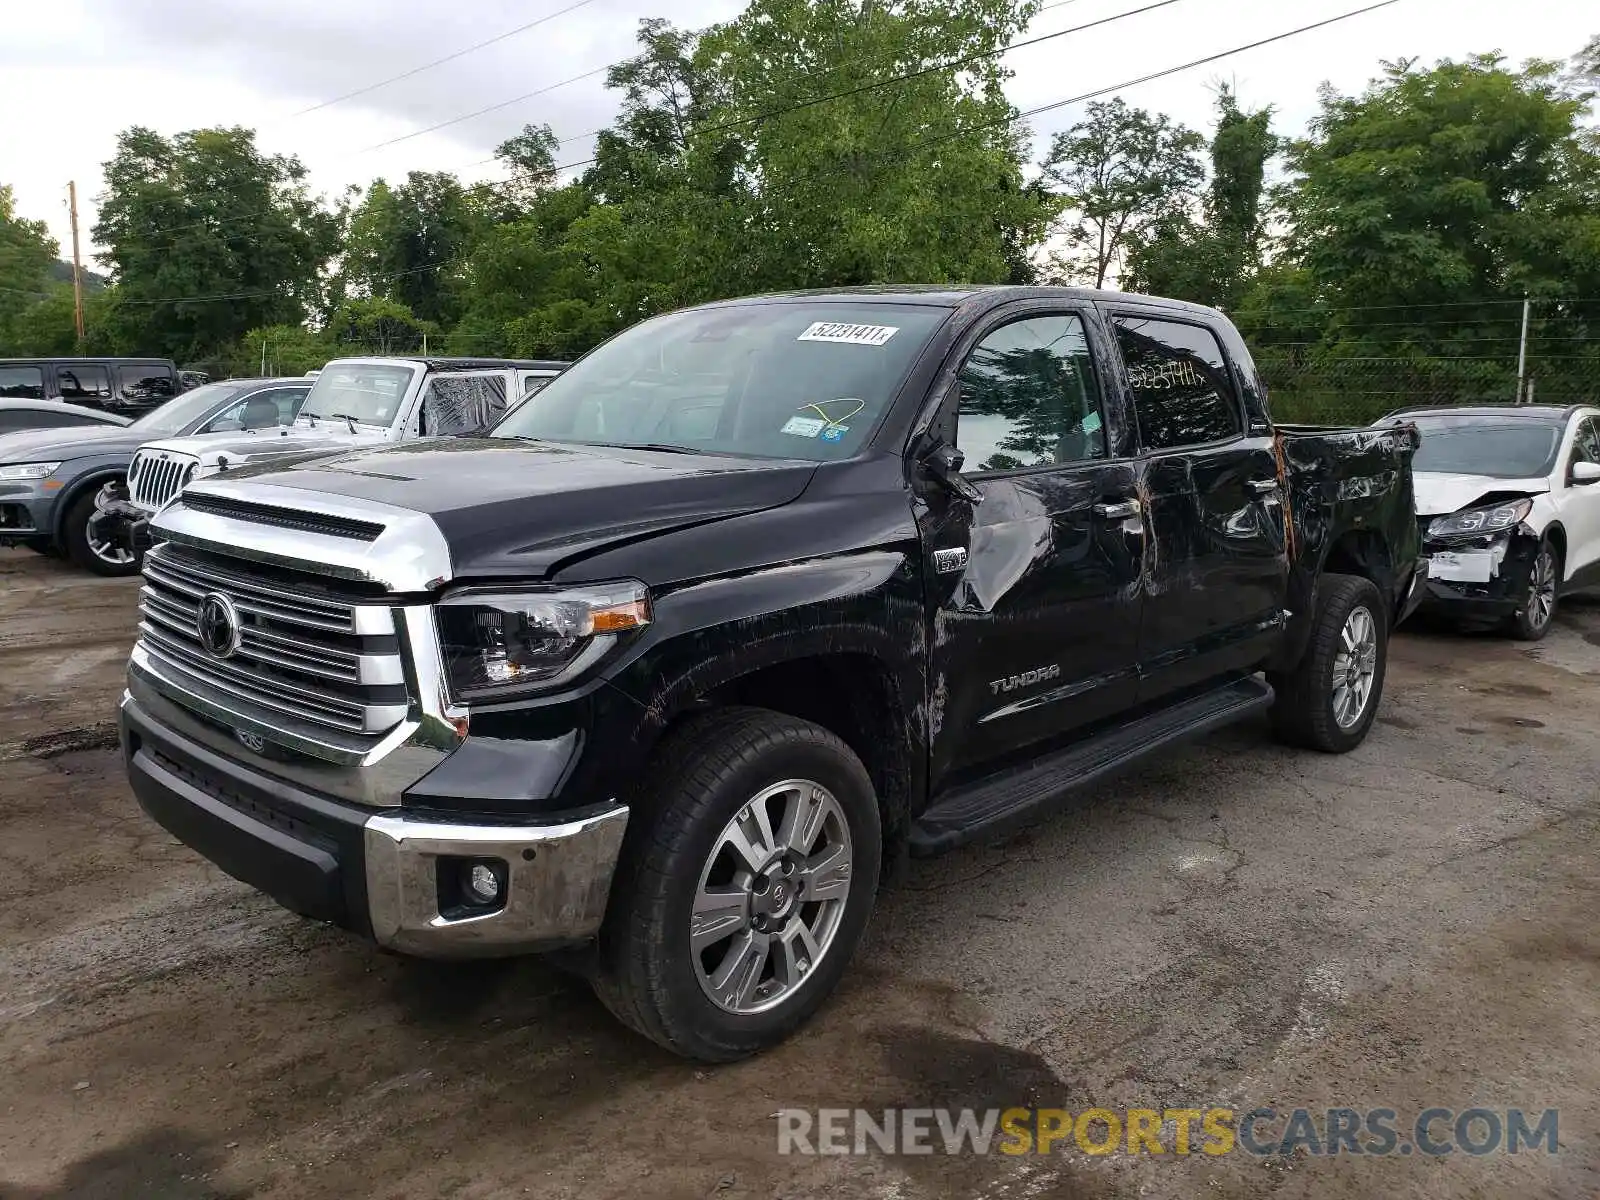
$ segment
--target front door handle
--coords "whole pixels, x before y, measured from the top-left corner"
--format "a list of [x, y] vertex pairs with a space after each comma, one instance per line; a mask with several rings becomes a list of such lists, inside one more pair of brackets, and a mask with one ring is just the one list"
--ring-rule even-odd
[[1248, 481], [1246, 485], [1249, 491], [1258, 496], [1264, 496], [1275, 492], [1280, 488], [1277, 479], [1259, 479]]
[[1101, 503], [1094, 505], [1093, 510], [1096, 515], [1107, 520], [1125, 520], [1138, 517], [1142, 510], [1140, 502], [1136, 498], [1124, 501], [1112, 503]]

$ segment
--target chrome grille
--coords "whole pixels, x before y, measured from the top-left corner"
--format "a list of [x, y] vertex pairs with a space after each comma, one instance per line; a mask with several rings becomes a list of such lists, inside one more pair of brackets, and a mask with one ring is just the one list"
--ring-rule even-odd
[[130, 466], [130, 497], [135, 504], [152, 511], [160, 508], [170, 501], [190, 479], [198, 465], [198, 460], [190, 456], [145, 449], [137, 452]]
[[[392, 611], [381, 602], [335, 596], [312, 579], [300, 584], [283, 571], [271, 577], [254, 572], [248, 564], [195, 553], [166, 542], [146, 554], [140, 602], [142, 647], [157, 661], [180, 670], [244, 703], [264, 725], [290, 724], [375, 739], [405, 719], [407, 708], [404, 670]], [[224, 658], [212, 654], [202, 641], [198, 622], [203, 601], [214, 594], [227, 598], [238, 615], [239, 634], [236, 648]]]

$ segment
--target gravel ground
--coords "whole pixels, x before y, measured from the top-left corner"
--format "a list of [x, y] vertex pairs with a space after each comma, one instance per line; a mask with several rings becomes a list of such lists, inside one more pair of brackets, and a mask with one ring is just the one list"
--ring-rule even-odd
[[[136, 582], [96, 580], [22, 550], [0, 551], [0, 1190], [1, 1197], [878, 1197], [1511, 1196], [1591, 1197], [1600, 1194], [1600, 871], [1600, 606], [1572, 604], [1540, 646], [1422, 629], [1397, 637], [1381, 720], [1362, 749], [1342, 759], [1286, 751], [1244, 726], [1095, 792], [1013, 840], [918, 864], [881, 905], [867, 942], [839, 997], [792, 1043], [755, 1061], [713, 1071], [678, 1062], [618, 1028], [583, 987], [538, 960], [453, 966], [404, 961], [292, 916], [213, 869], [142, 816], [121, 777], [111, 723], [133, 625]], [[1171, 1156], [779, 1156], [777, 1108], [1006, 1107], [1033, 1103], [1064, 1107], [1395, 1108], [1401, 1126], [1427, 1106], [1560, 1109], [1560, 1153], [1445, 1157]]]

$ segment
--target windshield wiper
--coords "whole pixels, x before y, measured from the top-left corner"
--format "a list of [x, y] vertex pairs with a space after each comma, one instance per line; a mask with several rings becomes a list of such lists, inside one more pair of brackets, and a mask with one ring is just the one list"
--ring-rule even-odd
[[343, 419], [347, 421], [350, 433], [356, 433], [357, 420], [353, 415], [345, 413], [331, 413], [326, 415], [331, 419]]
[[675, 444], [659, 443], [617, 443], [589, 442], [581, 444], [614, 448], [656, 451], [656, 452], [699, 455], [707, 452]]

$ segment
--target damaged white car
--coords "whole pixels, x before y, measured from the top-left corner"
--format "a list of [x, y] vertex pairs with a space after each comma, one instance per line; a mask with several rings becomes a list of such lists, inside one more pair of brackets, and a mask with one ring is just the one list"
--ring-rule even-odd
[[1417, 425], [1422, 441], [1414, 461], [1414, 487], [1419, 523], [1430, 565], [1428, 590], [1423, 608], [1468, 625], [1499, 627], [1524, 640], [1537, 640], [1547, 634], [1561, 597], [1579, 591], [1600, 591], [1600, 406], [1484, 406], [1409, 410], [1386, 417], [1379, 424], [1400, 420]]

